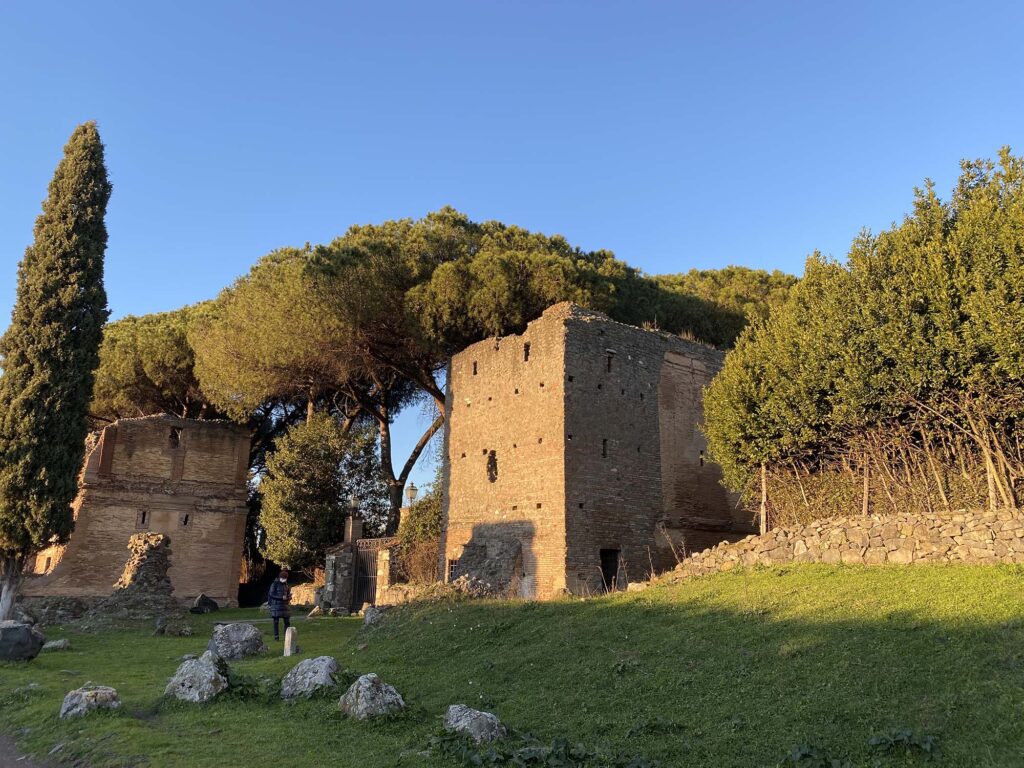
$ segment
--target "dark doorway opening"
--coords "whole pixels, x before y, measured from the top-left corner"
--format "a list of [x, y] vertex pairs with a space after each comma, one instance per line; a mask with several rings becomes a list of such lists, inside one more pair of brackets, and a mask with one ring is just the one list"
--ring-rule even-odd
[[617, 579], [619, 567], [620, 550], [616, 549], [600, 549], [600, 560], [601, 570], [604, 588], [606, 592], [616, 591], [617, 587]]

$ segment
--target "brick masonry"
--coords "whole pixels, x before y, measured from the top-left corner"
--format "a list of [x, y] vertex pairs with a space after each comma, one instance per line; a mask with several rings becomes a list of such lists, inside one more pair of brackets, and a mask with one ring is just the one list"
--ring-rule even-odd
[[775, 529], [763, 535], [749, 537], [735, 543], [721, 545], [695, 555], [681, 563], [668, 578], [673, 580], [725, 571], [744, 566], [775, 565], [793, 562], [845, 563], [869, 565], [944, 562], [988, 564], [999, 563], [1024, 563], [1024, 516], [1017, 509], [998, 512], [968, 511], [924, 515], [906, 514], [883, 516], [856, 516], [819, 521], [805, 525]]
[[614, 322], [603, 315], [565, 302], [551, 307], [521, 335], [485, 340], [467, 348], [450, 361], [447, 380], [448, 426], [445, 445], [443, 574], [468, 543], [485, 544], [513, 538], [522, 542], [522, 567], [518, 591], [521, 596], [547, 598], [563, 593], [588, 594], [604, 590], [601, 550], [618, 555], [617, 587], [673, 567], [684, 553], [745, 536], [753, 530], [753, 521], [722, 487], [720, 469], [708, 460], [701, 428], [703, 388], [721, 365], [722, 353], [704, 345]]
[[110, 595], [126, 563], [129, 538], [141, 532], [165, 533], [174, 542], [169, 572], [176, 599], [190, 599], [202, 592], [224, 605], [236, 605], [247, 510], [247, 476], [250, 439], [246, 429], [226, 422], [189, 420], [163, 415], [120, 420], [104, 428], [94, 448], [87, 454], [74, 507], [75, 529], [67, 546], [47, 549], [37, 555], [33, 572], [38, 575], [27, 580], [23, 592], [30, 597], [52, 596], [93, 597]]

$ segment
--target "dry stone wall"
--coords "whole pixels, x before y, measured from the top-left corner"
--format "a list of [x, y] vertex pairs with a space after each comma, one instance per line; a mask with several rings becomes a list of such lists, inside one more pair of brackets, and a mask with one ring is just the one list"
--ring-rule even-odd
[[678, 565], [669, 578], [673, 580], [724, 571], [743, 566], [772, 565], [796, 562], [845, 563], [872, 565], [942, 562], [985, 564], [1002, 563], [1024, 563], [1024, 515], [1017, 509], [997, 512], [971, 511], [931, 515], [905, 514], [886, 516], [857, 516], [819, 521], [801, 526], [780, 528], [759, 536], [750, 536], [736, 543], [722, 544], [689, 557]]

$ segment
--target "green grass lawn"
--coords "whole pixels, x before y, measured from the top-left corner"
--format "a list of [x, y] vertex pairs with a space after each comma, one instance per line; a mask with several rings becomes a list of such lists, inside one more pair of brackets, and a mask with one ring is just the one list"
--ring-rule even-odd
[[[202, 651], [214, 617], [198, 618], [195, 638], [150, 637], [148, 631], [80, 635], [52, 628], [48, 637], [70, 636], [73, 651], [43, 655], [27, 665], [0, 665], [0, 729], [17, 738], [21, 748], [43, 755], [60, 743], [64, 759], [81, 758], [90, 766], [444, 766], [458, 763], [426, 750], [448, 703], [463, 703], [496, 712], [509, 726], [548, 742], [561, 737], [589, 746], [634, 755], [668, 766], [737, 766], [815, 765], [890, 766], [925, 764], [921, 750], [880, 752], [868, 740], [899, 730], [924, 744], [931, 736], [942, 750], [931, 764], [951, 766], [1024, 766], [1024, 569], [1012, 567], [956, 567], [868, 568], [807, 565], [732, 573], [612, 597], [544, 603], [446, 603], [403, 609], [379, 627], [361, 633], [357, 619], [298, 620], [302, 658], [330, 653], [352, 673], [375, 672], [398, 688], [410, 705], [409, 714], [373, 724], [342, 720], [334, 697], [289, 705], [268, 698], [227, 697], [202, 707], [164, 702], [161, 690], [184, 653]], [[115, 686], [125, 702], [121, 711], [65, 723], [56, 718], [63, 694], [87, 681]], [[272, 656], [234, 663], [241, 673], [280, 678], [297, 660]], [[783, 763], [795, 746], [819, 756]], [[255, 617], [255, 612], [231, 611], [215, 618]], [[27, 693], [14, 691], [34, 681], [41, 687]]]

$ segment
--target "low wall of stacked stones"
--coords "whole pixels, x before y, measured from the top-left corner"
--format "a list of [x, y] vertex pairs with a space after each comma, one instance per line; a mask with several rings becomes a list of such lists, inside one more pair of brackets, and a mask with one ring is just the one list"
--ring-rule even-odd
[[672, 573], [672, 579], [708, 574], [744, 566], [773, 565], [795, 562], [844, 563], [872, 565], [935, 562], [982, 564], [1007, 563], [1024, 563], [1024, 513], [1017, 510], [995, 512], [983, 511], [930, 514], [904, 514], [885, 516], [856, 516], [817, 521], [806, 525], [780, 528], [758, 536], [750, 536], [734, 543], [723, 543], [683, 560]]

